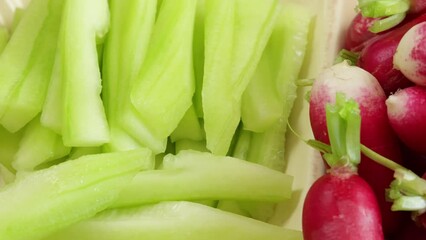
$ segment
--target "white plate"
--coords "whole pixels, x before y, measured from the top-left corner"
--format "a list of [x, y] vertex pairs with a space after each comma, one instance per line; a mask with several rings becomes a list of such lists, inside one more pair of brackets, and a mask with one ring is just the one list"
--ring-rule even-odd
[[[339, 50], [344, 36], [345, 30], [355, 14], [356, 0], [283, 0], [284, 2], [289, 1], [301, 3], [311, 10], [314, 15], [313, 34], [309, 52], [302, 73], [302, 78], [314, 78], [324, 68], [332, 65], [334, 58]], [[276, 214], [272, 221], [274, 223], [284, 223], [285, 227], [301, 230], [301, 219], [303, 200], [309, 187], [313, 181], [323, 174], [324, 170], [323, 162], [320, 158], [318, 153], [306, 145], [289, 131], [286, 144], [286, 157], [288, 161], [286, 172], [294, 176], [294, 193], [292, 199], [280, 205], [277, 210]], [[290, 122], [293, 128], [305, 138], [312, 138], [308, 115], [308, 105], [304, 98], [305, 93], [307, 89], [299, 89], [298, 96], [291, 117]], [[26, 6], [30, 0], [0, 0], [0, 25], [10, 26], [16, 8], [22, 8]]]

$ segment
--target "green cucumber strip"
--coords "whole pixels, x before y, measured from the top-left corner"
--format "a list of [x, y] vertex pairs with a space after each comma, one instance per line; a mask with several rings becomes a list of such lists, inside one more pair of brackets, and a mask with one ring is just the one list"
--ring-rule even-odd
[[104, 145], [102, 147], [104, 152], [109, 152], [124, 151], [141, 148], [141, 146], [138, 142], [125, 131], [121, 128], [117, 127], [114, 127], [112, 121], [109, 121], [110, 127], [110, 141]]
[[55, 57], [56, 48], [58, 39], [60, 23], [64, 0], [57, 0], [55, 1], [50, 1], [48, 8], [48, 15], [43, 26], [40, 31], [38, 39], [40, 43], [34, 51], [35, 57], [35, 62], [30, 66], [26, 73], [26, 75], [15, 88], [13, 92], [10, 96], [9, 102], [3, 116], [0, 118], [0, 123], [11, 132], [15, 132], [23, 127], [40, 113], [43, 107]]
[[0, 54], [2, 53], [9, 40], [10, 36], [9, 30], [5, 27], [4, 26], [0, 26]]
[[191, 105], [187, 111], [174, 131], [171, 133], [170, 138], [172, 142], [174, 142], [185, 139], [190, 140], [197, 141], [201, 141], [205, 139], [203, 129], [201, 125], [194, 107], [194, 105]]
[[155, 19], [157, 4], [157, 0], [143, 1], [125, 1], [116, 0], [110, 1], [111, 17], [111, 26], [106, 40], [103, 61], [103, 98], [110, 127], [111, 134], [110, 149], [120, 150], [145, 146], [151, 148], [157, 152], [164, 150], [164, 139], [151, 141], [152, 137], [146, 134], [142, 134], [140, 130], [145, 128], [140, 121], [136, 112], [131, 109], [132, 108], [129, 96], [131, 87], [136, 76], [139, 71], [145, 56]]
[[[42, 125], [49, 128], [58, 134], [62, 135], [63, 117], [63, 103], [62, 92], [63, 92], [62, 69], [61, 55], [59, 50], [58, 50], [56, 54], [52, 69], [52, 72], [43, 107], [40, 119]], [[58, 42], [58, 49], [60, 48]]]
[[247, 156], [247, 161], [259, 164], [278, 171], [284, 171], [286, 166], [286, 162], [284, 158], [285, 149], [285, 145], [287, 125], [287, 118], [281, 117], [271, 128], [266, 131], [262, 133], [252, 133], [251, 142], [252, 146], [257, 146], [249, 149]]
[[270, 38], [255, 73], [243, 95], [242, 108], [242, 120], [244, 124], [244, 128], [256, 132], [264, 132], [273, 125], [281, 118], [287, 118], [296, 97], [296, 86], [295, 82], [299, 75], [303, 62], [307, 46], [309, 30], [313, 15], [305, 8], [296, 4], [286, 4], [286, 7], [282, 8]]
[[49, 12], [49, 8], [50, 0], [33, 0], [29, 5], [18, 25], [16, 29], [13, 33], [8, 43], [0, 56], [0, 85], [2, 86], [0, 89], [0, 117], [2, 117], [8, 106], [12, 94], [21, 81], [26, 78], [32, 66], [34, 66], [43, 56], [38, 55], [40, 48], [42, 45], [44, 40], [40, 33], [45, 25]]
[[0, 162], [0, 189], [8, 184], [12, 183], [15, 179], [15, 174], [13, 173], [6, 167], [2, 164]]
[[252, 132], [239, 128], [238, 130], [236, 143], [232, 154], [233, 157], [238, 158], [246, 161], [248, 153], [250, 149], [251, 145]]
[[193, 99], [193, 103], [198, 117], [203, 118], [202, 101], [202, 94], [201, 96], [202, 91], [204, 70], [204, 27], [205, 21], [204, 23], [205, 15], [205, 0], [197, 0], [197, 6], [195, 16], [194, 30], [193, 35], [193, 59], [195, 83], [195, 91]]
[[183, 139], [175, 142], [175, 149], [176, 153], [177, 153], [183, 150], [194, 150], [202, 152], [208, 152], [208, 150], [206, 147], [206, 143], [204, 140], [200, 141], [189, 140], [187, 139]]
[[17, 170], [12, 167], [12, 163], [14, 159], [15, 155], [19, 148], [19, 144], [22, 138], [23, 134], [23, 130], [13, 133], [10, 132], [4, 128], [0, 126], [0, 163], [4, 166], [10, 171], [14, 173]]
[[80, 221], [91, 217], [108, 207], [117, 197], [121, 189], [130, 182], [136, 173], [143, 169], [151, 169], [153, 165], [153, 158], [149, 149], [142, 149], [127, 152], [100, 154], [85, 156], [75, 160], [71, 160], [49, 168], [17, 176], [15, 182], [8, 185], [0, 191], [0, 236], [9, 240], [41, 239], [56, 231]]
[[256, 67], [270, 35], [277, 16], [281, 7], [280, 1], [274, 0], [261, 1], [251, 0], [240, 0], [234, 1], [219, 0], [206, 2], [205, 37], [205, 58], [204, 79], [202, 93], [203, 98], [204, 126], [206, 132], [207, 146], [214, 154], [224, 155], [228, 152], [232, 139], [241, 117], [241, 101], [242, 95]]
[[100, 147], [74, 147], [76, 148], [72, 148], [70, 153], [69, 155], [69, 159], [77, 159], [84, 156], [89, 155], [102, 153], [102, 148]]
[[[225, 155], [228, 149], [234, 133], [234, 129], [238, 126], [239, 114], [240, 109], [234, 107], [239, 104], [231, 97], [231, 89], [229, 89], [232, 67], [232, 54], [234, 35], [235, 1], [219, 0], [211, 0], [205, 2], [205, 9], [204, 62], [204, 71], [202, 91], [202, 107], [203, 111], [204, 127], [206, 134], [207, 146], [213, 153], [218, 154]], [[227, 122], [226, 126], [223, 122]]]
[[180, 1], [170, 0], [163, 0], [157, 20], [154, 27], [146, 57], [140, 73], [136, 79], [131, 94], [131, 101], [139, 113], [141, 119], [153, 135], [160, 139], [165, 139], [173, 132], [188, 109], [192, 104], [192, 99], [195, 88], [192, 55], [192, 42], [195, 11], [197, 3], [197, 0], [184, 0]]
[[10, 28], [11, 32], [14, 32], [16, 28], [19, 24], [19, 23], [23, 16], [25, 12], [26, 8], [18, 8], [20, 7], [16, 8], [14, 14], [12, 22]]
[[141, 118], [140, 115], [131, 103], [127, 103], [124, 107], [123, 111], [119, 120], [122, 128], [142, 146], [150, 148], [155, 154], [164, 152], [166, 148], [167, 142], [167, 138], [161, 138], [154, 135], [154, 134]]
[[24, 131], [23, 136], [20, 142], [19, 147], [12, 164], [15, 169], [19, 171], [32, 171], [37, 166], [43, 163], [63, 157], [69, 154], [71, 149], [70, 147], [65, 147], [62, 140], [62, 137], [51, 130], [41, 125], [39, 117], [35, 117], [27, 126]]
[[272, 170], [262, 166], [231, 157], [217, 156], [207, 152], [199, 152], [191, 150], [182, 150], [176, 155], [166, 155], [159, 170], [147, 171], [137, 174], [131, 183], [123, 189], [118, 200], [112, 206], [119, 207], [137, 205], [162, 201], [177, 200], [215, 200], [219, 199], [230, 200], [253, 200], [273, 202], [279, 202], [289, 198], [292, 192], [292, 177], [283, 173]]
[[224, 211], [235, 214], [242, 215], [240, 216], [250, 217], [250, 214], [245, 210], [241, 208], [240, 203], [240, 202], [228, 200], [222, 200], [218, 202], [217, 208], [223, 211]]
[[312, 14], [300, 5], [287, 4], [282, 10], [269, 43], [270, 48], [275, 50], [276, 56], [270, 57], [276, 61], [270, 63], [276, 71], [276, 89], [278, 89], [282, 109], [280, 116], [275, 123], [263, 132], [259, 133], [253, 133], [252, 140], [252, 145], [257, 148], [250, 148], [247, 160], [253, 162], [260, 164], [279, 171], [283, 171], [286, 165], [284, 157], [285, 147], [285, 136], [287, 129], [287, 122], [297, 95], [295, 82], [298, 77], [304, 58], [306, 51], [310, 24], [312, 20]]
[[279, 97], [276, 84], [277, 80], [276, 77], [278, 69], [274, 68], [274, 61], [277, 59], [272, 59], [272, 53], [277, 50], [274, 49], [268, 44], [250, 81], [242, 96], [241, 111], [241, 118], [245, 129], [255, 132], [263, 132], [276, 122], [282, 114], [283, 106], [283, 100]]
[[63, 89], [62, 88], [63, 100], [63, 126], [62, 133], [65, 145], [80, 147], [99, 146], [109, 141], [109, 136], [108, 125], [104, 110], [103, 103], [100, 97], [101, 89], [101, 79], [97, 53], [96, 42], [104, 36], [108, 30], [109, 26], [109, 9], [107, 0], [96, 0], [92, 1], [80, 0], [74, 0], [72, 1], [66, 1], [63, 18], [61, 26], [62, 30], [59, 46], [61, 56]]
[[103, 212], [93, 218], [72, 226], [51, 236], [44, 240], [51, 240], [55, 239], [68, 240], [74, 239], [85, 240], [103, 239], [104, 240], [120, 240], [124, 239], [128, 240], [149, 239], [164, 240], [168, 239], [183, 240], [193, 239], [204, 240], [214, 240], [218, 239], [225, 240], [243, 239], [248, 240], [296, 240], [303, 239], [302, 232], [272, 225], [234, 214], [229, 213], [210, 207], [200, 204], [189, 202], [163, 202], [157, 204], [144, 206], [136, 208], [111, 210]]

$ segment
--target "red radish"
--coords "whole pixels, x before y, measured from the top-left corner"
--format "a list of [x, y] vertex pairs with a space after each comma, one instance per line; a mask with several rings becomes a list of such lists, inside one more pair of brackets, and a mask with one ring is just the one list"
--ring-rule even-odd
[[409, 79], [413, 82], [419, 85], [426, 86], [426, 21], [421, 23], [417, 24], [411, 28], [405, 33], [397, 47], [396, 52], [393, 58], [393, 62], [396, 69], [398, 69]]
[[360, 125], [361, 119], [358, 106], [356, 102], [352, 100], [347, 101], [343, 95], [337, 95], [335, 105], [327, 105], [327, 116], [326, 120], [328, 128], [331, 145], [331, 151], [325, 152], [324, 157], [331, 167], [326, 174], [316, 180], [309, 190], [304, 201], [302, 220], [303, 235], [305, 240], [332, 240], [336, 239], [355, 240], [367, 239], [372, 240], [380, 240], [384, 238], [382, 229], [380, 212], [376, 197], [373, 191], [366, 181], [356, 174], [356, 167], [360, 160]]
[[419, 153], [426, 154], [426, 126], [424, 122], [426, 118], [426, 88], [419, 86], [413, 86], [398, 91], [394, 94], [388, 97], [386, 101], [388, 117], [392, 127], [398, 136], [407, 147]]
[[369, 27], [371, 27], [376, 20], [377, 22], [377, 18], [373, 18], [365, 17], [360, 13], [358, 13], [352, 21], [346, 33], [344, 45], [344, 48], [351, 51], [357, 51], [361, 49], [362, 49], [362, 44], [371, 38], [375, 36], [376, 36], [376, 34], [369, 31]]
[[[386, 96], [376, 79], [370, 73], [356, 66], [351, 66], [345, 61], [324, 70], [314, 82], [311, 90], [310, 103], [310, 121], [315, 139], [329, 144], [329, 140], [327, 132], [325, 105], [334, 102], [336, 92], [343, 92], [347, 97], [355, 99], [358, 103], [360, 107], [362, 120], [361, 125], [361, 143], [371, 148], [377, 152], [400, 163], [402, 162], [402, 158], [398, 140], [389, 123], [385, 104]], [[373, 189], [380, 205], [383, 222], [383, 228], [386, 234], [391, 234], [397, 230], [400, 225], [401, 212], [392, 212], [390, 209], [391, 203], [387, 202], [385, 198], [385, 190], [393, 179], [393, 171], [386, 168], [374, 162], [362, 154], [361, 164], [359, 166], [359, 175], [365, 179]]]
[[419, 23], [426, 21], [426, 13], [419, 16], [388, 32], [379, 35], [369, 40], [365, 47], [361, 50], [358, 65], [359, 66], [366, 70], [376, 77], [382, 87], [387, 95], [394, 92], [399, 89], [413, 85], [400, 71], [394, 68], [393, 59], [399, 43], [404, 35], [410, 28]]
[[424, 12], [426, 9], [426, 0], [410, 0], [410, 8], [409, 13], [414, 14]]

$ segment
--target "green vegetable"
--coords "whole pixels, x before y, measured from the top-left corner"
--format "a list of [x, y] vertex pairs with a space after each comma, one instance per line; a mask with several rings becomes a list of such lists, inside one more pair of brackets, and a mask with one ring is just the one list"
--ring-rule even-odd
[[213, 240], [217, 239], [226, 240], [242, 239], [249, 240], [259, 240], [263, 239], [274, 240], [294, 240], [303, 239], [302, 232], [283, 228], [222, 211], [200, 204], [188, 202], [163, 202], [157, 204], [144, 206], [136, 208], [131, 208], [112, 210], [106, 211], [91, 219], [72, 226], [51, 236], [44, 240], [51, 240], [55, 239], [68, 240], [74, 239], [85, 240], [99, 239], [108, 240], [123, 240], [154, 239], [158, 240], [179, 239], [186, 240], [190, 239], [207, 240]]
[[122, 192], [118, 200], [113, 206], [118, 207], [173, 200], [199, 200], [232, 199], [237, 200], [278, 202], [290, 197], [292, 190], [292, 177], [288, 175], [254, 164], [238, 159], [229, 157], [215, 156], [209, 153], [188, 150], [186, 151], [181, 151], [176, 155], [166, 155], [159, 170], [147, 171], [137, 174], [131, 183]]
[[188, 109], [192, 104], [192, 98], [195, 87], [192, 62], [192, 43], [194, 19], [197, 1], [193, 0], [184, 0], [180, 1], [170, 0], [163, 0], [160, 11], [153, 30], [148, 51], [140, 72], [131, 91], [131, 100], [149, 131], [156, 137], [160, 139], [165, 139], [172, 133]]
[[0, 91], [0, 123], [10, 131], [15, 132], [22, 128], [30, 121], [41, 111], [44, 101], [49, 81], [55, 54], [63, 2], [62, 0], [55, 1], [49, 0], [34, 0], [25, 12], [3, 53], [0, 57], [0, 84], [2, 87]]
[[260, 1], [250, 0], [238, 0], [234, 1], [222, 0], [206, 1], [205, 8], [205, 48], [204, 79], [202, 93], [202, 100], [204, 115], [204, 126], [206, 134], [207, 148], [215, 154], [224, 155], [228, 152], [233, 136], [240, 120], [241, 112], [241, 97], [247, 85], [260, 58], [262, 52], [270, 35], [281, 5], [275, 0]]
[[21, 140], [23, 134], [23, 130], [13, 133], [10, 132], [4, 128], [0, 126], [0, 163], [10, 171], [13, 172], [17, 172], [15, 171], [17, 170], [12, 167], [12, 163], [14, 159], [15, 155], [19, 148], [19, 144]]
[[100, 97], [101, 89], [101, 79], [98, 61], [96, 41], [100, 42], [109, 29], [109, 10], [107, 0], [95, 0], [91, 1], [81, 0], [67, 0], [64, 8], [59, 46], [61, 67], [63, 107], [62, 110], [62, 133], [65, 146], [99, 146], [109, 141], [109, 133], [107, 120], [104, 111], [103, 103]]
[[14, 183], [8, 185], [0, 191], [0, 237], [10, 240], [40, 239], [62, 228], [92, 216], [109, 206], [117, 197], [120, 191], [132, 178], [137, 172], [143, 169], [149, 169], [153, 167], [153, 159], [150, 151], [145, 149], [126, 152], [91, 155], [86, 156], [45, 169], [26, 174], [18, 175]]
[[110, 141], [106, 147], [110, 151], [114, 151], [137, 148], [141, 146], [145, 146], [150, 148], [157, 152], [162, 152], [165, 148], [165, 143], [164, 139], [155, 139], [149, 131], [145, 127], [143, 122], [139, 119], [139, 115], [132, 105], [129, 97], [132, 86], [144, 60], [147, 51], [152, 29], [154, 25], [157, 5], [157, 0], [141, 1], [132, 0], [128, 1], [114, 0], [110, 1], [111, 17], [111, 26], [105, 43], [103, 63], [103, 99], [107, 114], [110, 129], [111, 137]]
[[71, 148], [63, 145], [62, 137], [51, 130], [41, 125], [39, 116], [37, 117], [31, 121], [25, 129], [21, 140], [19, 144], [19, 148], [14, 158], [13, 165], [14, 168], [19, 171], [30, 171], [42, 163], [58, 159], [69, 154]]
[[6, 27], [0, 26], [0, 54], [1, 54], [8, 42], [10, 37], [10, 35], [9, 31]]

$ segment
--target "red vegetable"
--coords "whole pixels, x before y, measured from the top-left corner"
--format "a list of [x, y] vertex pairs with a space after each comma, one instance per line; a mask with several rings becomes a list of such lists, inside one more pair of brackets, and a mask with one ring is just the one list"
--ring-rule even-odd
[[324, 157], [331, 168], [311, 186], [305, 199], [303, 208], [302, 223], [304, 239], [309, 240], [358, 239], [380, 240], [383, 239], [383, 235], [380, 212], [376, 197], [373, 191], [366, 181], [356, 174], [356, 167], [360, 160], [360, 122], [361, 120], [358, 106], [355, 101], [347, 101], [343, 95], [337, 95], [335, 105], [327, 105], [327, 124], [330, 137], [331, 149], [325, 152]]
[[413, 82], [419, 85], [426, 86], [426, 22], [422, 22], [417, 24], [411, 28], [405, 33], [397, 47], [396, 53], [393, 59], [393, 63], [396, 69], [398, 69], [409, 79]]
[[412, 14], [420, 13], [426, 10], [426, 0], [410, 0], [410, 8], [409, 13]]
[[362, 45], [368, 40], [375, 36], [377, 34], [370, 32], [368, 28], [372, 26], [374, 22], [378, 20], [377, 18], [363, 17], [361, 13], [358, 13], [352, 21], [346, 33], [344, 45], [344, 48], [351, 51], [357, 51], [362, 49]]
[[327, 174], [318, 179], [311, 187], [307, 196], [306, 195], [303, 211], [303, 224], [304, 240], [310, 240], [357, 239], [357, 240], [366, 239], [372, 240], [383, 239], [383, 235], [381, 223], [381, 218], [376, 198], [369, 185], [360, 177], [354, 172], [344, 167], [330, 169]]
[[426, 116], [426, 87], [415, 86], [403, 89], [392, 95], [386, 100], [387, 110], [388, 117], [392, 127], [398, 136], [407, 147], [418, 153], [426, 154], [426, 126], [425, 122]]
[[[335, 101], [335, 97], [336, 92], [342, 92], [348, 96], [358, 102], [361, 112], [361, 143], [372, 149], [382, 155], [401, 163], [402, 159], [400, 148], [398, 140], [389, 123], [385, 103], [386, 97], [382, 89], [376, 79], [370, 73], [355, 66], [350, 66], [345, 62], [337, 64], [321, 73], [315, 81], [312, 87], [310, 101], [310, 121], [315, 139], [329, 144], [327, 131], [325, 110], [324, 106]], [[386, 168], [380, 165], [363, 155], [359, 167], [358, 174], [367, 181], [373, 189], [380, 205], [383, 222], [383, 228], [386, 234], [392, 234], [400, 227], [401, 212], [392, 212], [390, 209], [391, 203], [387, 202], [385, 198], [385, 190], [393, 179], [393, 171]]]
[[393, 58], [399, 43], [404, 35], [410, 28], [419, 23], [426, 21], [426, 14], [423, 14], [410, 21], [392, 30], [377, 36], [369, 40], [365, 47], [361, 51], [357, 65], [374, 75], [377, 79], [387, 95], [394, 92], [399, 89], [407, 87], [413, 84], [401, 73], [401, 72], [394, 68], [393, 62]]

